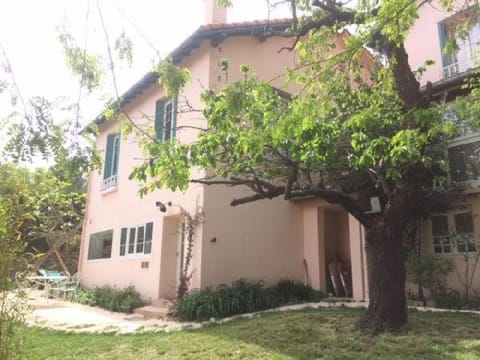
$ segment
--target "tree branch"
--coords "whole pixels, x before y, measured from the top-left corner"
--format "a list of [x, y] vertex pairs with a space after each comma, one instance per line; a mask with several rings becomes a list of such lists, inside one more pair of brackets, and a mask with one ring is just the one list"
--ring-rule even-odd
[[350, 195], [335, 189], [289, 189], [288, 186], [280, 185], [275, 185], [266, 181], [257, 178], [253, 179], [248, 179], [233, 178], [224, 180], [210, 179], [192, 179], [191, 183], [198, 183], [208, 185], [246, 186], [253, 190], [254, 194], [239, 198], [234, 198], [229, 205], [235, 206], [252, 202], [264, 199], [271, 199], [285, 194], [286, 200], [291, 200], [301, 198], [307, 196], [312, 196], [320, 198], [330, 203], [340, 205], [360, 222], [364, 225], [368, 225], [371, 219], [371, 215], [365, 214], [365, 210], [360, 205], [357, 200], [353, 199]]

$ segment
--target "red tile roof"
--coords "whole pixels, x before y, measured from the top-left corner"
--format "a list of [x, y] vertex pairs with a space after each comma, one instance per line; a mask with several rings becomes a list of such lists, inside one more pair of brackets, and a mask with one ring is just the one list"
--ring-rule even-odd
[[237, 22], [217, 24], [211, 24], [200, 26], [205, 30], [217, 30], [226, 29], [226, 30], [238, 28], [251, 27], [274, 25], [289, 24], [293, 22], [293, 18], [280, 18], [282, 19], [277, 19], [257, 20], [251, 21]]

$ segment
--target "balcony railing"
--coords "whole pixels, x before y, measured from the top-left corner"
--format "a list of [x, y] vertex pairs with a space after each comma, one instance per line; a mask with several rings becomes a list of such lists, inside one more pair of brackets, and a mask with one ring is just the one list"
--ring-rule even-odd
[[442, 73], [441, 75], [443, 79], [446, 79], [456, 75], [460, 72], [460, 68], [458, 62], [456, 62], [452, 64], [447, 66], [442, 69]]
[[117, 175], [113, 175], [103, 180], [101, 187], [101, 191], [105, 191], [112, 188], [116, 187], [118, 183], [118, 177]]

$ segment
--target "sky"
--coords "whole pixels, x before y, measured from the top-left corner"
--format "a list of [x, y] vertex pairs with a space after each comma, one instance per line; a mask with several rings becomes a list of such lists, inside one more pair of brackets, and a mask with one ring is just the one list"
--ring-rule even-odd
[[[88, 51], [98, 54], [107, 62], [107, 47], [104, 33], [100, 20], [96, 0], [0, 0], [0, 43], [10, 64], [21, 95], [25, 100], [32, 96], [42, 95], [52, 99], [66, 97], [75, 102], [79, 97], [79, 81], [65, 68], [65, 61], [58, 35], [64, 29], [71, 33], [80, 45], [87, 44]], [[116, 63], [118, 86], [121, 94], [151, 69], [156, 52], [164, 57], [177, 46], [204, 22], [204, 0], [98, 0], [111, 43], [124, 30], [134, 43], [134, 65], [131, 69], [124, 63]], [[234, 0], [234, 6], [228, 13], [227, 22], [266, 19], [269, 15], [265, 0]], [[102, 108], [105, 99], [113, 95], [112, 80], [109, 78], [104, 89], [87, 96], [83, 90], [82, 107], [83, 122], [89, 122]], [[4, 99], [0, 103], [0, 117], [12, 111], [11, 105]], [[288, 15], [285, 9], [271, 13], [269, 17], [284, 17]], [[0, 76], [12, 80], [8, 74], [3, 73], [0, 67]], [[5, 59], [0, 48], [0, 58], [4, 64]]]

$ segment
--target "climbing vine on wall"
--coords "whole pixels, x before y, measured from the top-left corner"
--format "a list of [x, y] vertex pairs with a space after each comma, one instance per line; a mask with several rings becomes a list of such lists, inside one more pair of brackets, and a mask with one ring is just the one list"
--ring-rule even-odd
[[183, 209], [182, 210], [184, 217], [184, 221], [182, 225], [182, 237], [186, 246], [186, 250], [185, 257], [181, 271], [178, 288], [177, 289], [177, 299], [179, 299], [185, 295], [189, 289], [190, 281], [193, 273], [190, 270], [191, 262], [193, 255], [194, 241], [194, 237], [196, 230], [204, 221], [204, 213], [203, 209], [197, 205], [193, 214]]

